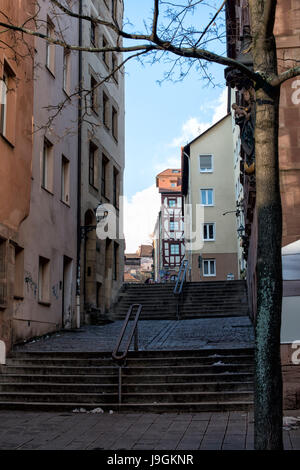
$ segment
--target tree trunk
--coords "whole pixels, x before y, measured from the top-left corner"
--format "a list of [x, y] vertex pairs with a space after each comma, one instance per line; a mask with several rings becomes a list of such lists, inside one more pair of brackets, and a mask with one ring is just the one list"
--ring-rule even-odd
[[[282, 304], [282, 264], [281, 259], [282, 215], [279, 178], [278, 138], [279, 112], [279, 103], [280, 89], [258, 84], [256, 91], [256, 120], [255, 137], [257, 208], [258, 236], [257, 263], [257, 306], [256, 329], [255, 372], [255, 398], [254, 407], [255, 429], [255, 450], [269, 450], [282, 449], [282, 379], [280, 353], [281, 308]], [[273, 30], [276, 2], [273, 2], [273, 11], [269, 12], [273, 17], [268, 17], [269, 25], [266, 24], [266, 12], [268, 1], [252, 0], [251, 16], [254, 27], [252, 32], [253, 38], [252, 50], [254, 70], [260, 72], [267, 80], [277, 74], [276, 46]]]

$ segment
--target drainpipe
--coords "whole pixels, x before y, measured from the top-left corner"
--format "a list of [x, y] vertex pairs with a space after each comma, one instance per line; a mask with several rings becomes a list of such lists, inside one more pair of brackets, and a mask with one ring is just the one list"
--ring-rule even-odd
[[[78, 112], [78, 153], [77, 182], [77, 252], [76, 295], [76, 327], [80, 329], [80, 301], [81, 287], [80, 283], [81, 279], [80, 260], [81, 250], [81, 155], [82, 133], [82, 126], [81, 119], [82, 115], [81, 111], [82, 105], [82, 51], [79, 51], [79, 62], [78, 75], [79, 89]], [[79, 18], [79, 46], [82, 46], [82, 20], [83, 19]], [[79, 0], [79, 15], [82, 16], [83, 10], [82, 4], [82, 0]]]

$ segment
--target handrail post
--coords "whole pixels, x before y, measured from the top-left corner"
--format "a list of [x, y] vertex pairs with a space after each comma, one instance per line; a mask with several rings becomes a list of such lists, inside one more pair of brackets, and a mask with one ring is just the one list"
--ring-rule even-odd
[[122, 402], [122, 366], [119, 366], [118, 377], [118, 401], [119, 407], [121, 406]]
[[138, 341], [139, 341], [138, 338], [138, 324], [137, 324], [135, 329], [134, 340], [134, 350], [137, 351], [139, 350]]

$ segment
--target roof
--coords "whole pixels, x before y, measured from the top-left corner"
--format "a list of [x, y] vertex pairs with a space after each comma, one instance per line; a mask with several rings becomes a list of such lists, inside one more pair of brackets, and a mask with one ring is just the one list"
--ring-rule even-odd
[[181, 192], [181, 169], [176, 168], [178, 169], [167, 169], [160, 173], [156, 176], [156, 187], [160, 188], [159, 189], [159, 192]]
[[153, 254], [153, 249], [152, 245], [142, 245], [138, 248], [137, 253], [139, 253], [140, 257], [148, 257], [152, 258]]
[[129, 273], [126, 273], [125, 271], [124, 276], [124, 282], [141, 282]]
[[231, 113], [229, 112], [223, 117], [212, 125], [210, 127], [200, 134], [187, 144], [186, 145], [184, 148], [192, 144], [207, 133], [209, 132], [215, 127], [229, 116], [231, 116]]
[[130, 258], [140, 258], [140, 256], [136, 253], [125, 253], [125, 257], [129, 259]]

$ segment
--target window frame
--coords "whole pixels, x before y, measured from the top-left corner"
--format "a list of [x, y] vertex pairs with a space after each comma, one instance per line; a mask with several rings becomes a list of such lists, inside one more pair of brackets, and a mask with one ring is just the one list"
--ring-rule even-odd
[[53, 169], [54, 159], [53, 154], [54, 150], [53, 145], [46, 137], [44, 137], [43, 144], [42, 167], [42, 176], [41, 187], [49, 193], [53, 194], [53, 176], [54, 171]]
[[70, 206], [70, 160], [68, 159], [63, 155], [62, 154], [61, 163], [61, 201], [65, 204], [69, 206]]
[[[170, 248], [170, 256], [180, 256], [180, 247], [179, 243], [170, 243], [169, 250]], [[178, 248], [178, 252], [173, 253], [172, 251], [172, 247], [173, 249], [174, 247]]]
[[[209, 173], [213, 173], [214, 171], [214, 169], [213, 154], [199, 154], [199, 169], [200, 173], [205, 173], [203, 174]], [[211, 169], [201, 169], [201, 157], [211, 157]]]
[[[216, 277], [216, 259], [208, 258], [207, 259], [203, 259], [203, 277]], [[206, 275], [205, 272], [204, 267], [205, 263], [210, 263], [208, 264], [209, 270], [208, 268], [208, 272]], [[214, 268], [214, 272], [212, 275], [211, 270], [211, 263], [213, 263]]]
[[[215, 222], [207, 222], [203, 223], [203, 241], [208, 242], [212, 242], [216, 240], [216, 226]], [[207, 237], [209, 238], [205, 238], [205, 227], [207, 226], [212, 226], [213, 228], [213, 238]], [[209, 228], [207, 228], [206, 231], [209, 236]]]
[[[200, 204], [207, 207], [210, 207], [215, 205], [214, 190], [214, 188], [201, 188], [200, 191]], [[211, 191], [212, 193], [212, 202], [211, 204], [205, 203], [203, 203], [202, 198], [202, 191], [205, 191], [206, 193], [206, 201], [208, 201], [208, 191]]]
[[[55, 44], [46, 41], [46, 62], [45, 64], [48, 71], [54, 76], [55, 76]], [[55, 29], [54, 23], [53, 22], [49, 16], [47, 16], [47, 20], [46, 33], [47, 37], [52, 38], [54, 37]]]
[[97, 154], [98, 148], [96, 144], [92, 141], [90, 139], [89, 144], [89, 185], [96, 189], [97, 189], [97, 179], [96, 181], [97, 173]]

